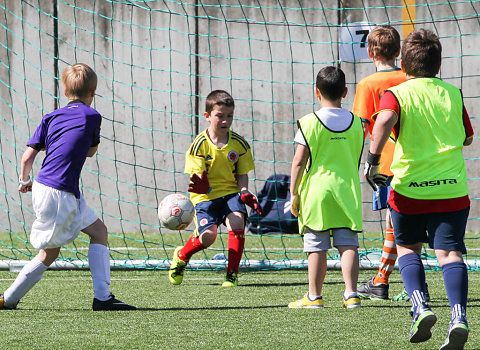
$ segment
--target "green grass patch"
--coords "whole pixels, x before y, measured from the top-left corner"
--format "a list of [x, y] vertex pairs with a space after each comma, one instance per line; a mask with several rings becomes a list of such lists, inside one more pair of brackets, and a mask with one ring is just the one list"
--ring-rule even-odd
[[[187, 271], [182, 286], [172, 286], [168, 281], [166, 271], [112, 271], [112, 291], [119, 299], [136, 305], [140, 310], [133, 312], [90, 312], [93, 295], [89, 271], [47, 271], [43, 279], [22, 300], [17, 310], [1, 310], [2, 326], [1, 348], [17, 349], [268, 349], [406, 349], [438, 349], [444, 340], [450, 316], [450, 308], [445, 294], [441, 272], [432, 271], [427, 273], [432, 308], [439, 319], [433, 330], [433, 338], [426, 343], [411, 345], [408, 341], [411, 320], [408, 313], [410, 304], [387, 301], [362, 301], [362, 309], [344, 310], [342, 301], [344, 286], [340, 271], [328, 271], [323, 291], [326, 306], [325, 310], [296, 310], [287, 308], [288, 302], [302, 297], [307, 289], [307, 271], [288, 270], [240, 273], [238, 288], [225, 289], [220, 287], [224, 273], [208, 271]], [[470, 275], [470, 293], [468, 315], [471, 331], [466, 349], [478, 349], [480, 335], [476, 330], [480, 325], [480, 306], [477, 292], [480, 288], [480, 274], [473, 271]], [[0, 273], [0, 290], [7, 289], [17, 274], [4, 271]], [[394, 272], [391, 280], [390, 297], [403, 289], [398, 272]], [[373, 272], [361, 271], [360, 280], [366, 280]]]
[[[146, 261], [158, 261], [159, 265], [148, 264], [149, 268], [165, 269], [168, 265], [174, 250], [178, 246], [183, 246], [192, 233], [191, 231], [168, 231], [161, 233], [109, 233], [109, 244], [111, 259], [116, 260], [116, 266], [124, 266], [131, 261], [143, 266]], [[266, 260], [277, 261], [276, 267], [289, 266], [288, 260], [306, 260], [306, 255], [303, 251], [303, 245], [302, 238], [298, 235], [258, 235], [247, 233], [243, 260]], [[28, 241], [25, 234], [16, 234], [0, 233], [0, 260], [29, 260], [37, 253]], [[384, 236], [379, 232], [361, 232], [359, 236], [360, 245], [359, 252], [362, 263], [369, 268], [376, 268], [381, 255]], [[88, 237], [82, 232], [79, 237], [72, 243], [64, 247], [60, 252], [60, 260], [80, 262], [82, 264], [87, 262], [88, 246]], [[465, 257], [471, 270], [480, 270], [480, 234], [475, 232], [467, 232], [465, 237], [468, 253]], [[228, 233], [220, 232], [214, 245], [194, 255], [193, 260], [208, 260], [218, 253], [227, 254]], [[427, 269], [437, 269], [434, 252], [425, 246], [422, 257], [430, 261], [425, 265]], [[332, 248], [328, 253], [328, 260], [339, 260], [338, 251]], [[211, 268], [216, 269], [211, 265], [202, 264], [201, 269]], [[256, 267], [261, 270], [265, 267]]]
[[[123, 261], [136, 260], [156, 260], [165, 261], [171, 259], [174, 249], [178, 246], [183, 246], [192, 233], [191, 231], [176, 232], [172, 231], [168, 231], [161, 233], [110, 233], [109, 240], [111, 259]], [[246, 237], [245, 253], [243, 258], [249, 260], [302, 260], [306, 258], [303, 248], [302, 238], [297, 234], [281, 235], [277, 234], [269, 235], [257, 235], [248, 233]], [[37, 253], [28, 241], [25, 234], [16, 234], [0, 233], [0, 260], [29, 260]], [[361, 232], [359, 236], [360, 246], [359, 250], [361, 259], [366, 262], [372, 261], [374, 268], [380, 256], [384, 238], [381, 232]], [[73, 243], [63, 247], [60, 253], [60, 259], [67, 260], [78, 260], [87, 261], [89, 239], [85, 234], [81, 233]], [[465, 240], [468, 252], [465, 258], [475, 263], [468, 265], [475, 269], [480, 269], [480, 233], [467, 232]], [[210, 259], [219, 252], [227, 253], [228, 234], [220, 231], [214, 244], [208, 249], [196, 254], [192, 259], [197, 260], [206, 260]], [[429, 249], [424, 249], [424, 258], [435, 259], [433, 251]], [[337, 251], [333, 249], [328, 252], [328, 259], [339, 259]]]

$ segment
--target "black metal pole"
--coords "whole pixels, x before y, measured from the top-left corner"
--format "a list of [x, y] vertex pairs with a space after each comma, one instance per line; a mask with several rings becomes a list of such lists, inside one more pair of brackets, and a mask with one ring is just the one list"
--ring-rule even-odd
[[200, 91], [199, 83], [200, 85], [199, 72], [199, 15], [198, 4], [199, 4], [198, 0], [195, 0], [195, 12], [194, 10], [195, 16], [195, 117], [194, 121], [195, 131], [196, 136], [199, 132], [199, 127], [200, 105], [200, 99], [199, 95]]
[[54, 19], [53, 23], [54, 45], [54, 68], [53, 66], [54, 74], [54, 96], [56, 97], [54, 100], [54, 109], [58, 109], [60, 96], [59, 95], [59, 87], [58, 89], [59, 84], [57, 79], [59, 76], [59, 62], [58, 32], [58, 5], [57, 0], [54, 0], [53, 5], [53, 15]]

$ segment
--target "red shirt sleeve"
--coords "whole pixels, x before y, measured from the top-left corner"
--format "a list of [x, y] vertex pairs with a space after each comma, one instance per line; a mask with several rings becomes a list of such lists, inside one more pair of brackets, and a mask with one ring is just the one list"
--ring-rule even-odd
[[464, 105], [463, 110], [463, 122], [466, 134], [466, 138], [468, 138], [473, 137], [474, 133], [469, 117], [468, 113]]
[[372, 117], [373, 120], [376, 120], [377, 115], [381, 112], [385, 110], [387, 110], [394, 111], [398, 117], [397, 122], [392, 130], [396, 139], [398, 136], [398, 129], [400, 117], [400, 106], [395, 96], [391, 91], [387, 90], [382, 97], [381, 96], [380, 103], [378, 109]]
[[394, 111], [399, 117], [400, 113], [400, 107], [397, 100], [394, 95], [391, 91], [387, 90], [382, 97], [377, 111], [376, 111], [374, 119], [375, 119], [376, 115], [383, 110], [390, 110]]

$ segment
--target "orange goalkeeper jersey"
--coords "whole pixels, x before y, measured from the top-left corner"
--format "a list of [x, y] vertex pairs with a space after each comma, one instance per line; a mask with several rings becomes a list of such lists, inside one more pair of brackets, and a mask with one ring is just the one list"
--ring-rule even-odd
[[[361, 80], [357, 85], [352, 111], [353, 114], [369, 121], [370, 123], [368, 130], [371, 135], [374, 123], [371, 117], [378, 109], [381, 97], [386, 90], [390, 88], [406, 81], [405, 73], [398, 69], [396, 69], [379, 71]], [[380, 173], [390, 176], [394, 176], [390, 169], [393, 157], [395, 143], [389, 139], [386, 144], [382, 152], [380, 160]]]

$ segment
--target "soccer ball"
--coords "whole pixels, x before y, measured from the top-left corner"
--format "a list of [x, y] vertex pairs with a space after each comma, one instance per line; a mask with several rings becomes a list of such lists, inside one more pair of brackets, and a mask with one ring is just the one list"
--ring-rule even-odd
[[194, 213], [194, 207], [192, 203], [189, 198], [182, 194], [170, 194], [162, 200], [158, 208], [158, 216], [163, 226], [171, 230], [182, 230], [189, 226], [193, 219]]

